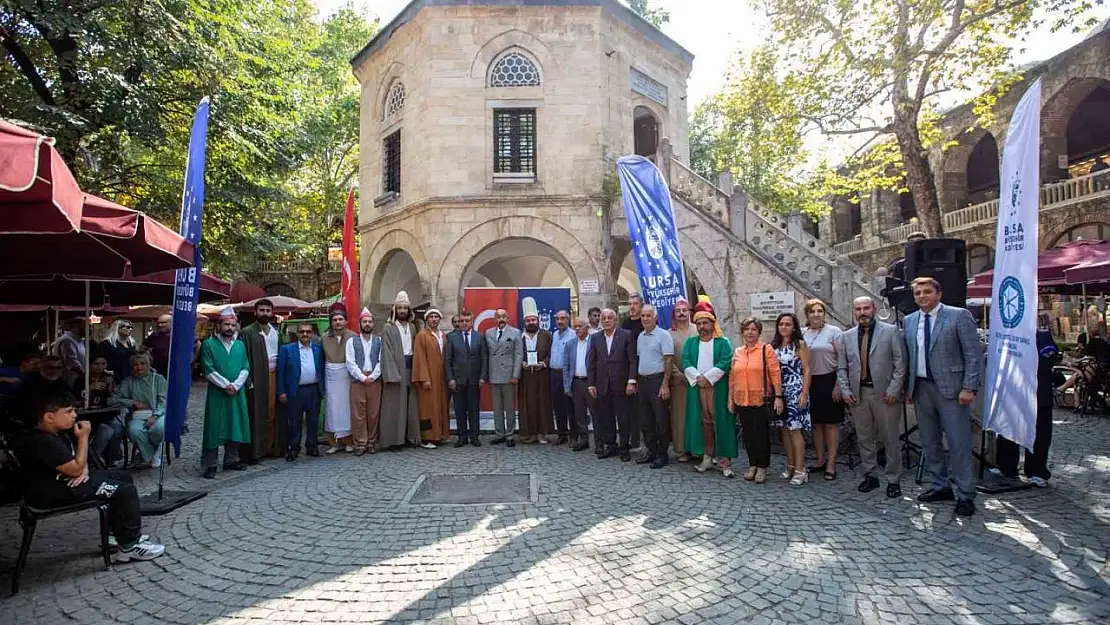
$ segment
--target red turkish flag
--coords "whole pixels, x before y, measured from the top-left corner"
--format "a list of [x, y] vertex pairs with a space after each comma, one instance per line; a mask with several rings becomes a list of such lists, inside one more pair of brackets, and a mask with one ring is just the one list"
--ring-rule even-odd
[[352, 186], [347, 197], [342, 244], [342, 275], [341, 298], [347, 311], [348, 317], [356, 320], [361, 310], [358, 275], [358, 261], [355, 240], [355, 225], [354, 196], [355, 190]]

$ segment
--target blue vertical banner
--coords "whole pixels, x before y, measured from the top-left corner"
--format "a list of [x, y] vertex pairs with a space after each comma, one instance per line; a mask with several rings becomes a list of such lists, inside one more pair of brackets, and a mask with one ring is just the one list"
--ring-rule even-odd
[[190, 137], [183, 194], [180, 232], [194, 247], [194, 262], [191, 268], [177, 270], [175, 284], [168, 372], [168, 385], [165, 427], [165, 440], [173, 446], [175, 457], [180, 457], [181, 438], [191, 386], [191, 367], [195, 336], [198, 295], [198, 279], [201, 268], [201, 238], [205, 184], [204, 177], [209, 110], [209, 97], [204, 97], [196, 109]]
[[996, 253], [992, 289], [994, 300], [990, 313], [990, 326], [985, 383], [983, 427], [1032, 450], [1036, 439], [1038, 351], [1037, 336], [1040, 169], [1041, 80], [1037, 80], [1029, 88], [1019, 102], [1010, 120], [1003, 151], [1000, 176], [1001, 187], [996, 234]]
[[517, 327], [523, 330], [523, 298], [532, 297], [536, 302], [539, 315], [540, 328], [549, 331], [555, 331], [555, 314], [561, 310], [566, 310], [569, 316], [571, 309], [571, 290], [567, 288], [519, 288], [516, 293], [517, 309], [520, 314]]
[[687, 286], [669, 190], [660, 172], [651, 161], [641, 156], [625, 156], [617, 160], [623, 206], [628, 224], [634, 257], [644, 300], [656, 307], [659, 327], [670, 327], [672, 310], [677, 299], [687, 295]]

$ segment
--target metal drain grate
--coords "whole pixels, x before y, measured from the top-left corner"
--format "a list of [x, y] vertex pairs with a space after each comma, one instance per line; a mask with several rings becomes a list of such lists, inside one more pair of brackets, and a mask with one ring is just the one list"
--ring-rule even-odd
[[404, 503], [412, 505], [463, 505], [520, 504], [534, 503], [536, 499], [536, 487], [534, 474], [475, 474], [453, 475], [432, 475], [424, 474], [419, 477], [405, 498]]

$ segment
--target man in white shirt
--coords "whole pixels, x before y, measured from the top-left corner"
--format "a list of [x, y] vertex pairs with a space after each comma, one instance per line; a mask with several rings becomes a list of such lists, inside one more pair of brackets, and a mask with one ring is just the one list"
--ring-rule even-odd
[[349, 340], [345, 347], [346, 365], [352, 381], [350, 394], [352, 415], [352, 434], [356, 457], [368, 452], [372, 454], [377, 452], [382, 391], [381, 372], [381, 338], [374, 334], [375, 321], [373, 314], [366, 308], [362, 308], [359, 319], [359, 335]]
[[563, 348], [564, 352], [563, 391], [569, 397], [574, 425], [572, 431], [578, 438], [569, 448], [573, 451], [589, 450], [589, 413], [593, 403], [588, 389], [587, 356], [590, 349], [590, 326], [585, 318], [579, 317], [574, 321], [573, 328], [575, 338], [565, 342]]
[[287, 406], [286, 417], [286, 429], [287, 437], [286, 460], [291, 462], [296, 460], [300, 452], [302, 429], [306, 430], [306, 451], [311, 456], [319, 456], [317, 434], [319, 423], [321, 398], [324, 391], [325, 367], [322, 347], [313, 340], [313, 325], [302, 322], [297, 328], [297, 341], [284, 345], [279, 349], [277, 375], [278, 401]]
[[382, 355], [381, 360], [383, 387], [381, 413], [384, 417], [379, 424], [379, 441], [382, 448], [398, 447], [402, 445], [419, 446], [421, 442], [415, 390], [412, 384], [413, 362], [413, 341], [416, 331], [412, 319], [413, 315], [408, 294], [401, 290], [396, 296], [392, 311], [391, 320], [386, 323], [382, 333]]
[[588, 331], [590, 335], [592, 335], [602, 331], [601, 320], [601, 316], [602, 312], [600, 308], [595, 306], [590, 308], [587, 313], [588, 321]]

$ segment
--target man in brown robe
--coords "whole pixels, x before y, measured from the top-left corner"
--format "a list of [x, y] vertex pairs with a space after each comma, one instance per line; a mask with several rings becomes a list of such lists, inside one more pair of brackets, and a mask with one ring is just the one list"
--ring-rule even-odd
[[539, 327], [538, 308], [533, 298], [527, 297], [522, 301], [524, 316], [524, 330], [521, 343], [523, 351], [521, 377], [518, 387], [518, 405], [520, 409], [520, 430], [521, 442], [525, 444], [541, 443], [546, 445], [550, 442], [547, 437], [554, 431], [550, 393], [549, 369], [552, 341], [551, 334]]
[[389, 321], [385, 325], [382, 332], [381, 368], [383, 385], [379, 426], [379, 440], [381, 448], [386, 449], [407, 444], [413, 446], [420, 443], [420, 429], [415, 391], [411, 383], [415, 326], [412, 320], [411, 304], [407, 292], [401, 291], [396, 296]]
[[[670, 419], [672, 440], [677, 462], [689, 462], [690, 456], [686, 451], [684, 442], [686, 403], [688, 385], [681, 367], [681, 356], [672, 360], [672, 369], [670, 379]], [[670, 331], [675, 347], [675, 354], [681, 355], [687, 338], [697, 335], [697, 329], [690, 321], [690, 303], [684, 298], [679, 298], [674, 305], [672, 315], [672, 325]]]
[[286, 421], [283, 409], [278, 417], [276, 374], [278, 350], [280, 343], [279, 330], [273, 323], [273, 303], [268, 299], [263, 298], [256, 301], [254, 305], [255, 322], [241, 329], [239, 336], [246, 348], [251, 374], [247, 390], [248, 410], [250, 419], [251, 443], [243, 446], [243, 459], [249, 464], [257, 464], [264, 456], [281, 457], [285, 455]]
[[413, 357], [412, 383], [416, 390], [418, 417], [421, 423], [422, 448], [433, 449], [449, 437], [449, 418], [443, 352], [446, 335], [438, 329], [442, 316], [438, 309], [431, 308], [425, 314], [425, 329], [419, 332], [413, 342]]

